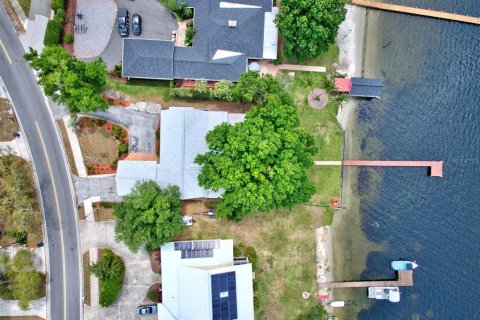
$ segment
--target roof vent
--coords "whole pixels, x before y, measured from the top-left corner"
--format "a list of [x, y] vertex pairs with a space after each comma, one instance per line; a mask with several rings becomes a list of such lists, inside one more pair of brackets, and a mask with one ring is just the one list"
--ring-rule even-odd
[[228, 20], [228, 26], [232, 28], [237, 27], [237, 20]]

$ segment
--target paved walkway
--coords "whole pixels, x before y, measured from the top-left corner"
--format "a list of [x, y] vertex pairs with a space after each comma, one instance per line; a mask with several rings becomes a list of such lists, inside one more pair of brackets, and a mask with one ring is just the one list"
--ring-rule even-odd
[[75, 33], [74, 49], [76, 57], [81, 58], [90, 58], [98, 56], [105, 50], [109, 42], [112, 32], [116, 32], [115, 24], [115, 20], [117, 9], [117, 4], [112, 0], [77, 0], [77, 12], [83, 14], [83, 19], [87, 28], [87, 32], [83, 33]]
[[79, 142], [76, 132], [72, 129], [70, 125], [71, 119], [70, 115], [66, 115], [62, 118], [66, 129], [72, 152], [74, 159], [75, 164], [79, 177], [86, 177], [88, 176], [86, 168], [84, 164], [82, 153]]
[[274, 76], [281, 70], [297, 71], [301, 71], [318, 72], [322, 73], [326, 72], [326, 68], [321, 66], [311, 66], [295, 65], [285, 64], [275, 65], [271, 62], [264, 60], [263, 60], [259, 62], [260, 68], [260, 73], [263, 74], [270, 74]]
[[124, 244], [115, 242], [114, 225], [115, 221], [103, 222], [91, 222], [83, 220], [79, 222], [81, 252], [94, 248], [109, 248], [122, 258], [126, 266], [126, 270], [123, 287], [120, 295], [116, 302], [109, 308], [96, 307], [84, 305], [84, 320], [111, 319], [127, 320], [136, 319], [156, 319], [156, 316], [148, 317], [137, 317], [135, 314], [137, 306], [142, 303], [151, 284], [161, 281], [160, 275], [152, 272], [148, 255], [146, 251], [142, 249], [137, 253], [131, 253]]
[[120, 202], [123, 199], [117, 195], [116, 189], [115, 176], [113, 175], [108, 175], [104, 176], [92, 176], [84, 178], [75, 176], [72, 175], [77, 197], [77, 200], [79, 203], [91, 197], [100, 196], [101, 200], [104, 201]]
[[143, 112], [139, 112], [119, 107], [111, 106], [106, 112], [96, 112], [88, 114], [99, 117], [106, 120], [121, 124], [127, 128], [129, 133], [129, 151], [134, 152], [155, 153], [155, 132], [159, 122], [160, 116]]
[[39, 52], [43, 50], [44, 45], [43, 42], [47, 24], [50, 16], [50, 0], [34, 0], [31, 2], [31, 6], [29, 14], [24, 24], [26, 31], [25, 33], [19, 36], [20, 41], [25, 51], [30, 50], [27, 48], [31, 47]]
[[18, 306], [18, 302], [15, 300], [0, 300], [0, 316], [37, 316], [46, 319], [46, 297], [30, 302], [30, 309], [26, 311], [22, 311]]

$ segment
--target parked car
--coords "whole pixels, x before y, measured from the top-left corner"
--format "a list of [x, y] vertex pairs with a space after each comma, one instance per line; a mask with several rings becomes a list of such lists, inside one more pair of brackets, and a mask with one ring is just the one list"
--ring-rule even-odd
[[132, 17], [132, 30], [133, 34], [139, 36], [142, 32], [142, 19], [140, 15], [138, 14], [133, 14]]
[[145, 305], [137, 307], [137, 315], [143, 315], [152, 314], [156, 314], [157, 312], [157, 305], [155, 304], [153, 305]]
[[125, 8], [119, 8], [117, 12], [117, 25], [120, 36], [124, 37], [128, 37], [129, 35], [129, 13], [127, 9]]

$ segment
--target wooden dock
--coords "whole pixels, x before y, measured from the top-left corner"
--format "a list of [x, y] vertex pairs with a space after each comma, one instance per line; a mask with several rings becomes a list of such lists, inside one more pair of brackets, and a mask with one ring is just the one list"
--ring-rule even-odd
[[352, 0], [352, 4], [365, 7], [408, 14], [417, 15], [421, 16], [447, 20], [468, 23], [473, 24], [480, 25], [480, 18], [476, 17], [445, 12], [418, 8], [386, 3], [376, 1], [368, 0]]
[[413, 270], [399, 270], [397, 280], [389, 280], [367, 281], [363, 281], [341, 282], [335, 282], [319, 283], [319, 288], [353, 288], [376, 287], [396, 287], [413, 286]]
[[352, 166], [370, 166], [393, 167], [428, 167], [430, 170], [430, 176], [435, 177], [443, 177], [443, 161], [389, 161], [367, 160], [345, 160], [341, 161], [314, 161], [314, 165], [327, 166], [335, 165]]

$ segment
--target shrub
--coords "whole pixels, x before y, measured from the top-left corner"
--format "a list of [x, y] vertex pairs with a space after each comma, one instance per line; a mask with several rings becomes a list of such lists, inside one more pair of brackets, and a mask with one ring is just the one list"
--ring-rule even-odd
[[110, 164], [110, 167], [113, 169], [117, 167], [119, 159], [118, 158], [114, 159]]
[[68, 33], [66, 35], [65, 33], [64, 40], [67, 43], [72, 43], [74, 40], [74, 38], [72, 34]]
[[180, 98], [192, 99], [193, 98], [194, 90], [190, 88], [175, 88], [175, 87], [170, 89], [170, 93], [173, 97]]
[[157, 299], [157, 296], [155, 292], [156, 291], [149, 291], [148, 296], [149, 300], [154, 301], [154, 303]]
[[233, 101], [233, 90], [235, 85], [230, 81], [226, 80], [222, 80], [218, 82], [217, 82], [212, 92], [212, 96], [214, 99], [226, 101]]
[[101, 127], [101, 126], [105, 125], [107, 121], [103, 119], [97, 119], [97, 122], [96, 120], [97, 125]]
[[54, 46], [60, 44], [61, 35], [62, 29], [62, 23], [54, 19], [55, 20], [50, 20], [47, 24], [47, 26], [44, 41], [44, 45], [47, 46]]
[[95, 275], [99, 280], [100, 284], [100, 293], [99, 302], [102, 307], [108, 307], [117, 299], [122, 287], [125, 270], [125, 266], [121, 258], [116, 255], [109, 249], [105, 249], [103, 255], [98, 262], [90, 266], [89, 271], [90, 273]]
[[128, 147], [125, 143], [121, 143], [118, 147], [118, 153], [121, 154], [126, 153], [128, 151]]
[[191, 22], [187, 24], [187, 25], [184, 42], [185, 46], [192, 46], [194, 37], [196, 32], [193, 26], [193, 23]]
[[113, 77], [114, 76], [121, 77], [122, 69], [122, 68], [121, 64], [116, 64], [114, 68], [110, 73]]
[[282, 62], [278, 59], [274, 59], [276, 60], [273, 60], [273, 64], [276, 65], [280, 65], [281, 63]]
[[51, 0], [51, 8], [56, 14], [59, 9], [65, 10], [65, 0]]
[[187, 20], [193, 18], [193, 10], [190, 8], [188, 8], [186, 3], [184, 2], [183, 2], [173, 10], [176, 13], [178, 20], [183, 21], [183, 20]]
[[255, 271], [257, 269], [258, 261], [258, 257], [256, 251], [253, 247], [249, 246], [245, 248], [245, 255], [249, 260], [252, 265], [252, 269]]
[[54, 16], [54, 20], [55, 20], [62, 24], [65, 22], [65, 11], [62, 9], [58, 9]]

